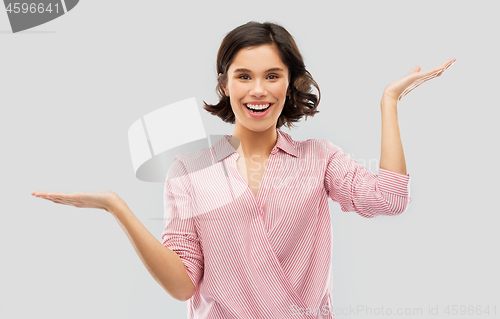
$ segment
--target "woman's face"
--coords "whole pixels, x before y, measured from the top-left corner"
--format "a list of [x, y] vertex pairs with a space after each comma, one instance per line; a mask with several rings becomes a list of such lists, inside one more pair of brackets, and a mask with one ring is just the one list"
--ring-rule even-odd
[[[257, 132], [261, 132], [270, 128], [274, 129], [278, 119], [282, 112], [287, 94], [289, 79], [288, 69], [279, 56], [276, 46], [270, 45], [261, 45], [261, 46], [245, 48], [240, 50], [236, 55], [228, 70], [227, 83], [224, 89], [226, 96], [229, 96], [232, 109], [236, 118], [236, 126], [242, 125], [249, 130]], [[263, 112], [253, 113], [248, 108], [262, 108], [267, 109]]]

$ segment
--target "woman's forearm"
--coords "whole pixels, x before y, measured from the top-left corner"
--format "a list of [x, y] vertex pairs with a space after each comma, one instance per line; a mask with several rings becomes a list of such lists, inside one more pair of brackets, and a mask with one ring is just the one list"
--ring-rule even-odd
[[195, 288], [179, 256], [173, 251], [162, 245], [139, 220], [132, 212], [123, 200], [117, 198], [108, 210], [115, 218], [128, 237], [141, 260], [151, 275], [162, 287], [167, 292], [175, 299], [184, 301], [188, 299], [193, 295]]
[[406, 175], [407, 173], [405, 160], [398, 122], [397, 107], [397, 99], [383, 95], [381, 102], [382, 132], [380, 168]]

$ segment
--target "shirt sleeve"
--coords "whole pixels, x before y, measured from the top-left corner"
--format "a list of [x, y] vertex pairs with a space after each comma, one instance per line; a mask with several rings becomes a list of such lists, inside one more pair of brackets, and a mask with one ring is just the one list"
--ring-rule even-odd
[[355, 212], [361, 216], [367, 218], [372, 218], [381, 215], [398, 215], [404, 212], [408, 207], [412, 200], [409, 187], [410, 178], [409, 174], [405, 175], [380, 168], [378, 175], [373, 173], [346, 154], [339, 147], [324, 139], [327, 145], [327, 156], [328, 160], [326, 170], [324, 184], [329, 198], [339, 203], [342, 211], [347, 212]]
[[164, 230], [162, 234], [162, 242], [164, 246], [176, 252], [182, 261], [191, 280], [196, 288], [203, 274], [204, 263], [204, 259], [202, 250], [194, 221], [194, 218], [188, 218], [196, 215], [193, 212], [193, 205], [189, 190], [189, 176], [183, 164], [175, 157], [174, 161], [169, 170], [165, 184], [164, 195]]

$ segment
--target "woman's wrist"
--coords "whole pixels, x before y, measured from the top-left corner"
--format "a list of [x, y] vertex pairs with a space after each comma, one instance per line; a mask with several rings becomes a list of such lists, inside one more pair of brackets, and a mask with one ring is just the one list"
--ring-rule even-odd
[[397, 117], [397, 108], [398, 100], [390, 95], [386, 95], [384, 94], [381, 100], [380, 105], [383, 116], [385, 115], [383, 114], [396, 114]]
[[123, 205], [126, 205], [124, 201], [115, 193], [111, 192], [108, 196], [106, 207], [106, 211], [115, 216], [118, 212], [122, 210]]
[[399, 98], [390, 93], [384, 91], [383, 95], [381, 99], [381, 103], [387, 105], [397, 105], [398, 99]]

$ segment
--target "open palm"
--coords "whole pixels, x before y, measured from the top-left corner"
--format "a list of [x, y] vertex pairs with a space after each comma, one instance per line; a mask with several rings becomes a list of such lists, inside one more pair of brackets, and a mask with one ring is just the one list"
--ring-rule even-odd
[[31, 193], [32, 196], [39, 197], [44, 199], [49, 200], [55, 203], [67, 205], [82, 208], [94, 208], [101, 209], [105, 210], [109, 212], [111, 205], [114, 201], [118, 200], [118, 195], [114, 192], [109, 190], [102, 192], [78, 192], [70, 194], [64, 193], [60, 193], [41, 191], [35, 191]]
[[406, 77], [397, 80], [391, 83], [385, 88], [384, 92], [384, 96], [400, 100], [411, 91], [425, 82], [431, 79], [442, 75], [446, 69], [455, 63], [456, 59], [452, 59], [448, 60], [439, 67], [423, 73], [420, 73], [422, 67], [418, 66], [414, 67]]

